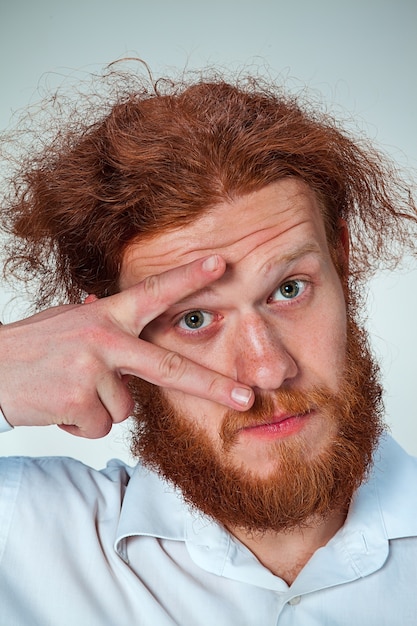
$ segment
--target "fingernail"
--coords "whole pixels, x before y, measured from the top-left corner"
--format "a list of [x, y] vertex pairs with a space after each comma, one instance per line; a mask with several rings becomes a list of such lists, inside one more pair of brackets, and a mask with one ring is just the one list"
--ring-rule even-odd
[[247, 406], [249, 403], [252, 397], [252, 392], [250, 389], [242, 388], [236, 388], [232, 390], [231, 395], [232, 399], [239, 404], [243, 406]]
[[214, 271], [218, 268], [219, 262], [219, 260], [218, 255], [212, 255], [204, 260], [202, 268], [206, 271], [210, 271], [210, 272]]

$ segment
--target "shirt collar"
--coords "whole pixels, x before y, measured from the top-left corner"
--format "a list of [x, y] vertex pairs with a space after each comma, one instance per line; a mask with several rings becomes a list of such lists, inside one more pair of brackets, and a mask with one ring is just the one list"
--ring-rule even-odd
[[125, 540], [130, 537], [141, 535], [150, 536], [178, 541], [185, 541], [184, 504], [181, 494], [152, 471], [138, 464], [134, 470], [127, 487], [118, 524], [114, 547], [121, 557], [125, 558]]
[[[352, 502], [344, 525], [326, 545], [315, 553], [295, 582], [298, 593], [329, 587], [347, 582], [372, 574], [383, 566], [389, 554], [389, 541], [406, 537], [417, 536], [417, 491], [411, 487], [416, 483], [417, 471], [416, 460], [409, 456], [391, 437], [384, 434], [374, 456], [374, 462], [367, 481], [358, 489]], [[318, 570], [320, 574], [320, 581], [316, 580]]]
[[[376, 452], [374, 464], [368, 479], [358, 490], [352, 503], [345, 524], [325, 548], [318, 550], [312, 560], [324, 556], [320, 554], [325, 549], [330, 559], [326, 559], [327, 563], [333, 563], [337, 568], [337, 562], [344, 558], [345, 576], [347, 562], [351, 573], [351, 579], [366, 575], [382, 566], [388, 555], [388, 540], [410, 536], [417, 536], [417, 492], [412, 489], [416, 476], [416, 460], [410, 457], [388, 436], [384, 436]], [[202, 567], [218, 575], [228, 575], [229, 568], [236, 570], [238, 564], [244, 578], [251, 573], [254, 557], [218, 524], [204, 515], [194, 511], [184, 503], [181, 493], [153, 472], [139, 465], [135, 469], [126, 491], [116, 536], [115, 548], [122, 558], [126, 558], [126, 541], [129, 537], [143, 535], [185, 542], [192, 559]], [[275, 586], [269, 571], [265, 569], [265, 586]]]
[[361, 518], [366, 519], [371, 504], [368, 500], [369, 491], [374, 490], [377, 499], [382, 521], [387, 539], [396, 539], [417, 536], [417, 489], [415, 488], [417, 475], [417, 459], [409, 455], [388, 435], [384, 435], [375, 454], [373, 466], [369, 480], [360, 489], [352, 507], [352, 515], [356, 515], [357, 510], [362, 512]]

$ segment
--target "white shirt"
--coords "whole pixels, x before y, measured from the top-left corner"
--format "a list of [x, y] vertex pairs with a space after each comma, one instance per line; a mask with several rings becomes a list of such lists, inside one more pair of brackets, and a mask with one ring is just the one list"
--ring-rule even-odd
[[260, 564], [252, 554], [219, 525], [186, 506], [178, 493], [152, 473], [139, 466], [133, 469], [113, 460], [101, 473], [69, 458], [8, 458], [0, 460], [0, 626], [254, 626], [416, 626], [417, 619], [417, 461], [408, 456], [391, 438], [385, 438], [378, 451], [372, 474], [356, 495], [345, 524], [326, 546], [316, 552], [290, 587]]

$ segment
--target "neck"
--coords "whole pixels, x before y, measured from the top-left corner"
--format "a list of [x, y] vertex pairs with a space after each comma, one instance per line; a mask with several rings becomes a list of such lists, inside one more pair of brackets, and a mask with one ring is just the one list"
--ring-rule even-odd
[[300, 572], [317, 549], [324, 546], [336, 533], [342, 527], [346, 517], [346, 510], [335, 512], [325, 519], [314, 520], [302, 527], [280, 533], [270, 531], [257, 535], [241, 529], [229, 529], [235, 537], [239, 540], [256, 556], [258, 560], [274, 574], [284, 580], [288, 585], [292, 584]]

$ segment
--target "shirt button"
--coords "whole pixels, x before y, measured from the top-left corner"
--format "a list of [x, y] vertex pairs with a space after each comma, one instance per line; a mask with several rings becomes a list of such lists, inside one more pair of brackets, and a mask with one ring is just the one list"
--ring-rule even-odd
[[301, 601], [301, 596], [296, 596], [292, 598], [288, 601], [288, 604], [293, 606], [298, 605]]

